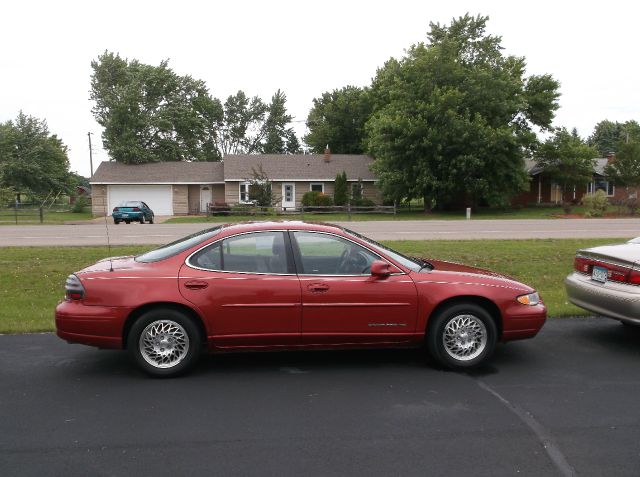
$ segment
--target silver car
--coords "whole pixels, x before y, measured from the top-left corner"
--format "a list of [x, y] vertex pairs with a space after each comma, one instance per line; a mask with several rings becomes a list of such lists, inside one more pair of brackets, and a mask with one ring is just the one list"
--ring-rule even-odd
[[627, 324], [640, 325], [640, 236], [622, 244], [602, 246], [579, 250], [576, 255], [574, 263], [574, 272], [565, 279], [565, 284], [569, 300], [574, 304], [591, 312], [621, 321]]

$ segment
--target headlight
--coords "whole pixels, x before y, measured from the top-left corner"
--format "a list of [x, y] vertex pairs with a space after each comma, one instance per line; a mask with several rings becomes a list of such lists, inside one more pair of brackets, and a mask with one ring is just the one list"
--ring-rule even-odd
[[518, 296], [517, 299], [518, 302], [524, 305], [528, 305], [533, 306], [539, 304], [540, 301], [539, 294], [536, 292], [530, 294]]

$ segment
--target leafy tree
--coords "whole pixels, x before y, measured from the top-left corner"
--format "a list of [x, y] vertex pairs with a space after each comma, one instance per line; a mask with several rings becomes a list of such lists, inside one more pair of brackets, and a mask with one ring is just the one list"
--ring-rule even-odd
[[523, 189], [528, 179], [523, 168], [523, 158], [537, 143], [534, 127], [549, 129], [557, 106], [559, 83], [549, 75], [525, 77], [525, 58], [502, 55], [501, 38], [484, 33], [488, 17], [466, 15], [452, 21], [450, 26], [431, 23], [427, 42], [413, 45], [401, 60], [391, 59], [376, 73], [371, 90], [374, 111], [366, 126], [369, 149], [376, 159], [374, 167], [385, 195], [397, 199], [401, 192], [409, 199], [423, 197], [426, 210], [436, 203], [441, 206], [456, 200], [474, 204], [484, 201], [495, 204], [504, 202], [512, 195]]
[[115, 161], [131, 164], [164, 161], [179, 161], [183, 160], [212, 161], [220, 160], [221, 156], [215, 142], [218, 126], [222, 119], [222, 107], [219, 101], [211, 97], [203, 81], [175, 74], [168, 66], [168, 61], [163, 61], [157, 66], [146, 65], [134, 60], [129, 61], [112, 52], [106, 52], [96, 61], [92, 61], [91, 98], [95, 103], [92, 111], [96, 120], [104, 129], [102, 136], [104, 147]]
[[218, 125], [218, 134], [216, 140], [218, 149], [223, 156], [229, 154], [249, 154], [259, 152], [264, 138], [264, 121], [269, 108], [259, 97], [248, 98], [243, 91], [239, 91], [234, 95], [229, 96], [224, 104], [222, 117]]
[[314, 98], [312, 107], [307, 118], [307, 125], [309, 132], [304, 138], [305, 143], [310, 146], [313, 152], [322, 153], [328, 143], [334, 153], [343, 154], [361, 154], [365, 152], [365, 124], [372, 112], [372, 104], [367, 90], [353, 86], [348, 86], [341, 89], [323, 93], [320, 98]]
[[343, 172], [336, 175], [334, 187], [334, 201], [335, 205], [340, 206], [346, 206], [348, 199], [348, 189], [347, 176], [345, 171], [341, 171]]
[[586, 144], [578, 135], [575, 128], [571, 133], [565, 127], [556, 130], [553, 136], [545, 141], [539, 148], [537, 162], [551, 178], [555, 182], [561, 186], [564, 199], [564, 193], [585, 185], [592, 180], [594, 169], [594, 162], [597, 152], [594, 148]]
[[69, 171], [69, 161], [67, 155], [67, 148], [57, 136], [50, 133], [46, 122], [20, 112], [15, 121], [8, 121], [0, 124], [0, 188], [15, 191], [17, 201], [20, 193], [26, 193], [32, 196], [37, 200], [42, 200], [50, 192], [70, 192], [75, 182]]
[[263, 127], [264, 142], [261, 147], [261, 152], [267, 154], [275, 154], [296, 153], [300, 150], [300, 146], [294, 131], [291, 127], [287, 128], [287, 125], [291, 123], [292, 117], [286, 112], [286, 95], [279, 89], [273, 96], [270, 104], [268, 108], [268, 114]]
[[640, 142], [640, 125], [638, 122], [631, 120], [624, 123], [614, 122], [607, 120], [603, 120], [596, 125], [592, 134], [588, 139], [588, 144], [594, 147], [598, 150], [600, 157], [604, 157], [612, 152], [616, 152], [620, 149], [621, 145], [631, 141]]
[[276, 197], [274, 196], [273, 191], [272, 183], [265, 171], [263, 169], [262, 164], [260, 164], [257, 169], [252, 167], [252, 176], [249, 180], [249, 196], [250, 200], [255, 201], [256, 205], [263, 207], [273, 207], [278, 201]]
[[640, 187], [640, 142], [635, 142], [621, 143], [619, 148], [612, 162], [607, 165], [604, 170], [606, 176], [618, 186], [624, 186], [629, 197], [629, 189]]

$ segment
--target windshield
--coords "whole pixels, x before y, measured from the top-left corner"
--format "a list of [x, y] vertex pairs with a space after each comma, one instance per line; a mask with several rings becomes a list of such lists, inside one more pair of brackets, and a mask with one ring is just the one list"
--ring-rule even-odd
[[134, 259], [138, 262], [146, 263], [155, 262], [171, 257], [205, 241], [206, 240], [216, 235], [222, 228], [222, 226], [217, 226], [217, 227], [206, 229], [182, 238], [178, 240], [138, 256]]
[[418, 272], [425, 266], [425, 262], [421, 261], [421, 260], [408, 257], [394, 250], [379, 243], [356, 232], [343, 227], [343, 231], [351, 235], [356, 237], [365, 242], [373, 248], [389, 257], [403, 266], [413, 271]]

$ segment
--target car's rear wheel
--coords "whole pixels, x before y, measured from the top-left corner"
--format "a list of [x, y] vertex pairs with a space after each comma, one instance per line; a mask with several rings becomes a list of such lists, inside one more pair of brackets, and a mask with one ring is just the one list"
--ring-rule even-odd
[[432, 318], [426, 339], [428, 350], [432, 357], [445, 367], [453, 369], [461, 369], [476, 366], [487, 360], [493, 352], [497, 339], [497, 327], [491, 315], [482, 307], [473, 303], [461, 303], [445, 308]]
[[145, 215], [141, 216], [140, 221], [139, 219], [140, 224], [144, 224], [145, 222], [144, 216]]
[[128, 220], [125, 221], [126, 224], [130, 224], [130, 221]]
[[120, 223], [120, 220], [118, 220], [114, 219], [114, 224], [116, 225]]
[[154, 376], [161, 377], [174, 377], [187, 371], [198, 361], [202, 348], [202, 338], [198, 326], [188, 317], [179, 311], [171, 309], [156, 309], [147, 312], [140, 317], [133, 325], [128, 336], [127, 343], [128, 350], [135, 363], [144, 371]]
[[150, 216], [149, 223], [152, 224], [154, 223], [154, 216], [152, 216], [154, 215]]

